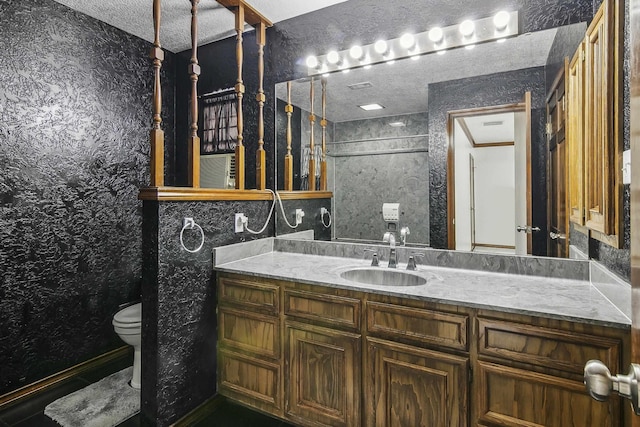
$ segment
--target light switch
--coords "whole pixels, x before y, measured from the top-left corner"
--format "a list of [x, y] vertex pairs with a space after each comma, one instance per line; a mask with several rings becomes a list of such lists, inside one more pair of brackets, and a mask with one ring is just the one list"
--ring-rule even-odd
[[631, 152], [632, 151], [628, 150], [623, 151], [622, 168], [622, 180], [623, 184], [631, 184]]

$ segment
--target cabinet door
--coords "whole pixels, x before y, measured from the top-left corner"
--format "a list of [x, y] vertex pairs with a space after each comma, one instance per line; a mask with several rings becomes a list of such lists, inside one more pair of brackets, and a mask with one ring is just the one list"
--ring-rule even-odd
[[565, 427], [569, 426], [592, 427], [609, 427], [620, 426], [621, 412], [618, 398], [613, 398], [606, 402], [598, 402], [590, 398], [582, 382], [521, 369], [509, 367], [487, 362], [479, 361], [477, 367], [478, 389], [476, 393], [478, 417], [476, 421], [479, 425], [509, 427], [533, 426], [540, 427]]
[[580, 226], [584, 226], [584, 180], [583, 165], [584, 143], [584, 66], [585, 54], [583, 42], [579, 47], [570, 63], [568, 82], [569, 99], [568, 104], [568, 130], [567, 134], [568, 152], [569, 200], [569, 209], [570, 221]]
[[361, 376], [361, 337], [357, 334], [329, 329], [296, 322], [286, 321], [287, 340], [285, 360], [287, 361], [286, 374], [287, 395], [286, 408], [287, 417], [300, 425], [325, 426], [339, 426], [352, 427], [360, 425]]
[[610, 49], [613, 49], [608, 20], [608, 1], [604, 1], [588, 29], [586, 37], [586, 97], [585, 104], [587, 108], [586, 127], [585, 175], [586, 179], [585, 194], [585, 217], [587, 228], [606, 234], [612, 234], [612, 210], [613, 192], [612, 183], [613, 177], [612, 164], [612, 156], [616, 154], [612, 149], [612, 141], [611, 128], [613, 115], [609, 113], [613, 103], [613, 63]]
[[365, 425], [379, 427], [451, 427], [468, 425], [468, 382], [469, 362], [466, 358], [372, 338], [367, 338], [366, 395]]

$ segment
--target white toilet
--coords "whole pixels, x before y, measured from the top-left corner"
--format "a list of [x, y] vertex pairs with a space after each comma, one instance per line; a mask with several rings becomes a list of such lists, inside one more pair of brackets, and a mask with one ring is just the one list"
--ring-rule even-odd
[[133, 388], [140, 389], [140, 379], [141, 373], [140, 369], [141, 361], [141, 318], [142, 304], [138, 303], [124, 308], [115, 314], [112, 322], [115, 331], [125, 343], [133, 346], [134, 350], [133, 375], [130, 383]]

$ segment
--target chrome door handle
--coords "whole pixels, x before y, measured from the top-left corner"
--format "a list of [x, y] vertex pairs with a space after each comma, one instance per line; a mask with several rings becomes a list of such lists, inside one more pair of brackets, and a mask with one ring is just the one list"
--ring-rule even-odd
[[539, 227], [533, 227], [528, 225], [526, 226], [517, 226], [516, 228], [517, 232], [523, 232], [528, 233], [537, 232], [541, 231]]
[[566, 235], [561, 233], [550, 232], [549, 235], [552, 240], [558, 240], [556, 239], [564, 240], [566, 239]]
[[612, 376], [609, 370], [604, 363], [598, 360], [590, 360], [585, 364], [584, 371], [584, 383], [591, 397], [598, 401], [606, 401], [610, 395], [612, 391], [617, 392], [620, 396], [631, 400], [632, 406], [636, 415], [640, 415], [640, 409], [639, 392], [640, 386], [638, 382], [640, 379], [640, 365], [631, 363], [628, 375], [618, 375]]

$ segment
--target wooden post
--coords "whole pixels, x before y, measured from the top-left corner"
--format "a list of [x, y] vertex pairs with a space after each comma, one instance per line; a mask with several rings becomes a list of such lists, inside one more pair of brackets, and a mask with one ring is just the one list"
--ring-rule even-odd
[[235, 153], [236, 175], [235, 182], [237, 190], [245, 190], [245, 148], [243, 144], [243, 114], [242, 103], [245, 90], [242, 77], [243, 63], [243, 32], [245, 20], [244, 19], [244, 6], [241, 2], [235, 10], [235, 27], [237, 35], [236, 50], [236, 58], [238, 75], [235, 90], [237, 94], [237, 128], [238, 138]]
[[266, 43], [266, 28], [265, 24], [261, 22], [255, 26], [256, 32], [256, 39], [258, 47], [258, 80], [259, 86], [256, 98], [259, 106], [258, 117], [258, 148], [256, 154], [256, 189], [261, 190], [266, 189], [266, 154], [264, 148], [264, 111], [265, 97], [263, 85], [264, 75], [264, 47]]
[[320, 174], [320, 191], [327, 191], [327, 176], [326, 153], [326, 127], [327, 123], [326, 116], [326, 87], [327, 81], [326, 77], [321, 77], [322, 91], [322, 118], [320, 124], [321, 124], [322, 132], [321, 146], [322, 154]]
[[191, 104], [190, 108], [191, 118], [191, 134], [189, 138], [188, 148], [188, 153], [189, 171], [188, 175], [189, 185], [194, 188], [200, 188], [200, 140], [197, 135], [198, 123], [198, 106], [197, 87], [198, 77], [200, 74], [200, 68], [197, 57], [197, 32], [198, 28], [197, 17], [197, 7], [200, 0], [191, 0], [192, 7], [191, 10], [192, 17], [191, 24], [191, 31], [192, 53], [188, 70], [191, 82]]
[[154, 45], [150, 52], [150, 57], [153, 61], [154, 79], [153, 104], [153, 123], [150, 132], [150, 186], [155, 187], [160, 187], [164, 185], [164, 132], [161, 128], [161, 107], [162, 101], [160, 75], [161, 66], [164, 59], [164, 53], [159, 42], [161, 14], [161, 0], [153, 0], [153, 7], [154, 39]]
[[284, 191], [293, 191], [293, 158], [291, 150], [292, 138], [292, 124], [291, 124], [293, 109], [291, 102], [291, 81], [287, 81], [287, 104], [285, 107], [285, 111], [287, 115], [287, 128], [286, 132], [287, 152], [284, 161]]
[[310, 125], [310, 147], [309, 170], [308, 180], [309, 182], [309, 191], [316, 191], [315, 166], [315, 149], [314, 132], [315, 122], [316, 118], [314, 112], [314, 80], [311, 76], [310, 87], [310, 113], [309, 117]]

